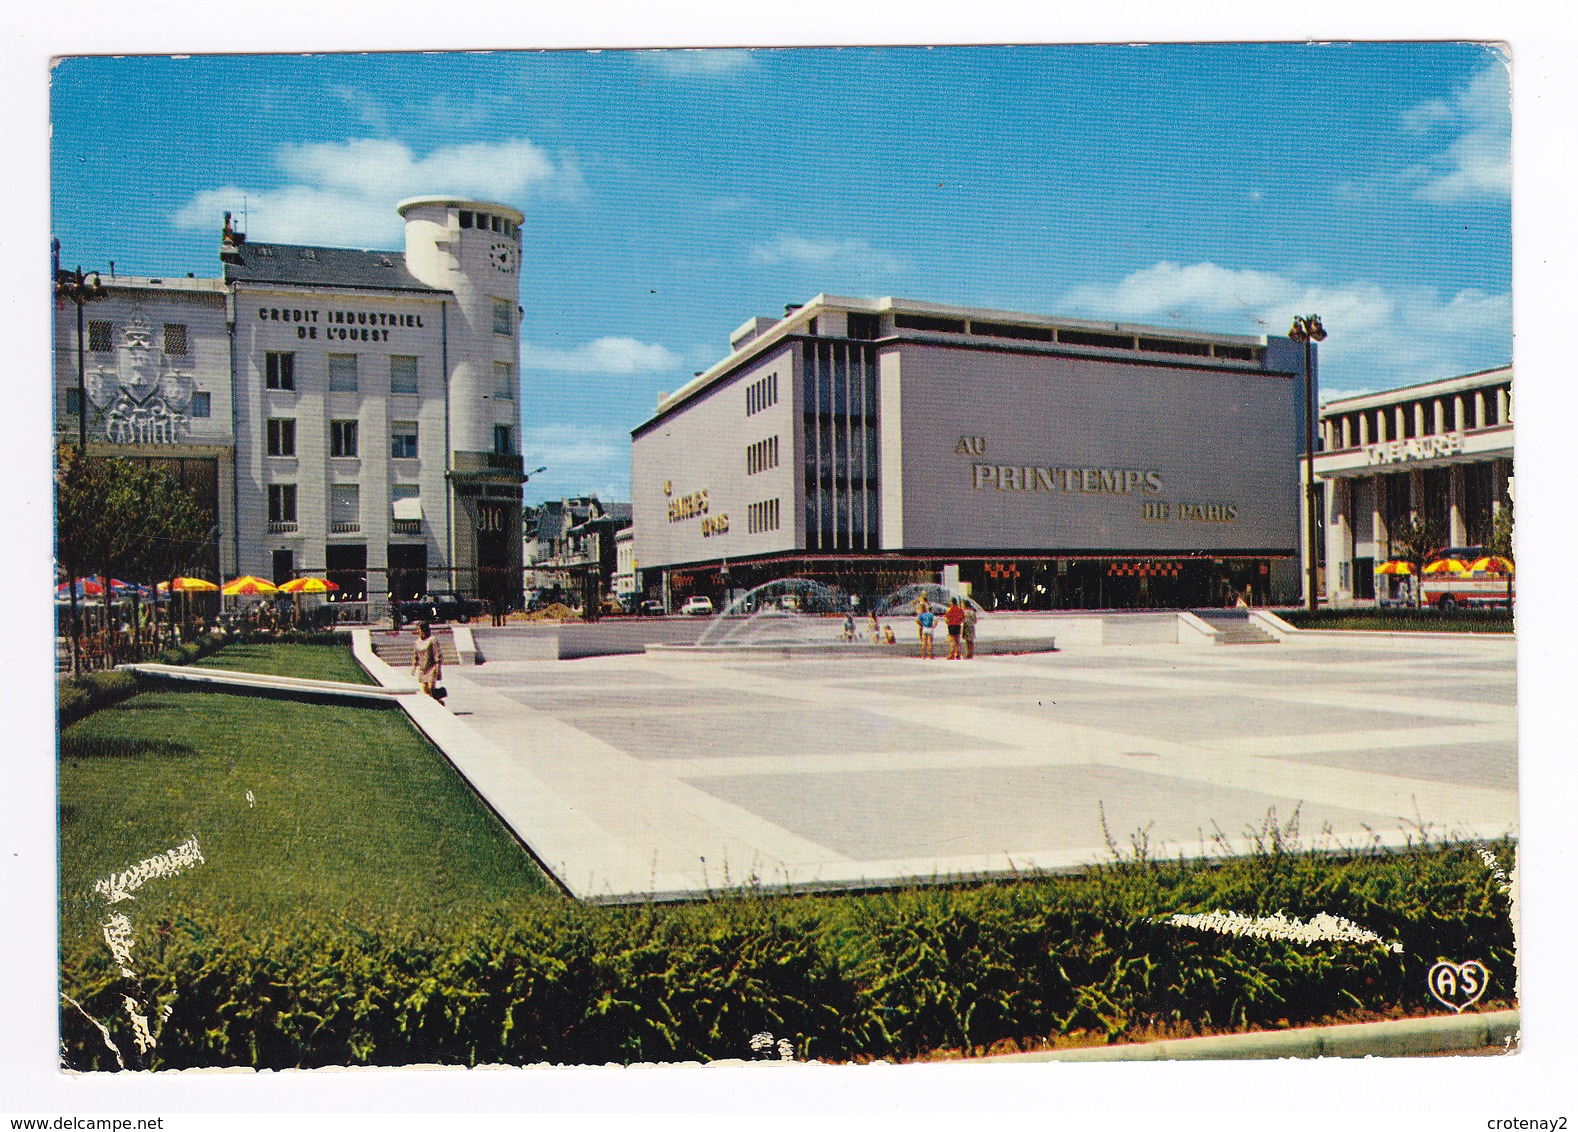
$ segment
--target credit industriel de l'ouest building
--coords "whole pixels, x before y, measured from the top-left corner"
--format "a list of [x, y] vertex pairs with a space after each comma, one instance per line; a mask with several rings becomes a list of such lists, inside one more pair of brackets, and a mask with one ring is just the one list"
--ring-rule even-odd
[[914, 302], [821, 295], [777, 318], [752, 318], [733, 333], [730, 355], [659, 401], [655, 415], [632, 431], [632, 493], [636, 563], [642, 590], [674, 605], [697, 593], [719, 601], [783, 576], [815, 579], [870, 601], [907, 583], [931, 581], [959, 587], [987, 608], [1041, 609], [1210, 606], [1244, 593], [1255, 603], [1299, 600], [1301, 556], [1300, 462], [1305, 428], [1304, 345], [1284, 337], [1219, 335]]

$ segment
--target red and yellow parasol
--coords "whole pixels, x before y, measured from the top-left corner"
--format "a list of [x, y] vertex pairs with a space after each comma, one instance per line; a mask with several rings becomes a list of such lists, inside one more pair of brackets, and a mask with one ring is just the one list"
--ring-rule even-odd
[[296, 578], [286, 582], [279, 587], [281, 592], [296, 594], [306, 593], [315, 594], [320, 594], [338, 591], [340, 587], [326, 579], [308, 576]]
[[248, 575], [239, 577], [228, 582], [221, 588], [221, 593], [227, 596], [246, 595], [253, 596], [273, 594], [278, 592], [279, 588], [266, 580]]

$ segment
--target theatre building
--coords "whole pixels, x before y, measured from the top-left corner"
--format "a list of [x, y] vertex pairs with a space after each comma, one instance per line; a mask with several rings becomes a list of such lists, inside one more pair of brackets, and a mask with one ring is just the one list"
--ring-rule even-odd
[[1324, 594], [1333, 604], [1364, 603], [1377, 599], [1376, 567], [1399, 553], [1392, 535], [1415, 515], [1427, 519], [1444, 548], [1478, 548], [1489, 542], [1498, 510], [1511, 503], [1513, 491], [1513, 423], [1512, 368], [1508, 366], [1373, 394], [1332, 401], [1322, 406], [1315, 474], [1324, 489]]
[[1246, 590], [1254, 601], [1298, 600], [1301, 522], [1298, 481], [1304, 406], [1303, 347], [1284, 338], [1216, 335], [911, 302], [821, 295], [778, 318], [753, 318], [733, 333], [728, 356], [658, 403], [656, 414], [632, 432], [633, 551], [642, 591], [674, 605], [695, 593], [720, 601], [774, 577], [807, 576], [871, 598], [913, 581], [957, 582], [986, 607], [1043, 609], [1212, 606]]
[[[447, 589], [519, 600], [522, 461], [517, 449], [520, 212], [506, 206], [444, 197], [421, 197], [397, 206], [405, 224], [405, 249], [384, 251], [249, 242], [226, 218], [220, 241], [221, 279], [134, 279], [101, 275], [108, 297], [88, 304], [83, 350], [90, 452], [163, 461], [203, 487], [202, 498], [217, 517], [212, 572], [286, 580], [301, 574], [326, 576], [337, 584], [346, 617], [379, 613], [388, 596]], [[57, 427], [63, 440], [76, 438], [78, 427], [76, 311], [68, 305], [56, 318]]]

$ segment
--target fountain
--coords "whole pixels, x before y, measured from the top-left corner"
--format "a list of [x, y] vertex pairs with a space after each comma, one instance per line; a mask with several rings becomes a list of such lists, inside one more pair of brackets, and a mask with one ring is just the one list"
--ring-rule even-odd
[[844, 643], [842, 615], [852, 611], [847, 595], [824, 584], [803, 578], [784, 578], [759, 585], [737, 598], [714, 617], [693, 647], [698, 649], [779, 648]]

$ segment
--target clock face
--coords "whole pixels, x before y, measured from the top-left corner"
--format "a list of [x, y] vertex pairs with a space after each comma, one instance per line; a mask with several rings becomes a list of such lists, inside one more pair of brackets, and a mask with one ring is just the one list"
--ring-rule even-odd
[[516, 259], [515, 250], [511, 244], [495, 242], [490, 247], [490, 260], [497, 269], [506, 273], [513, 273], [516, 268]]

